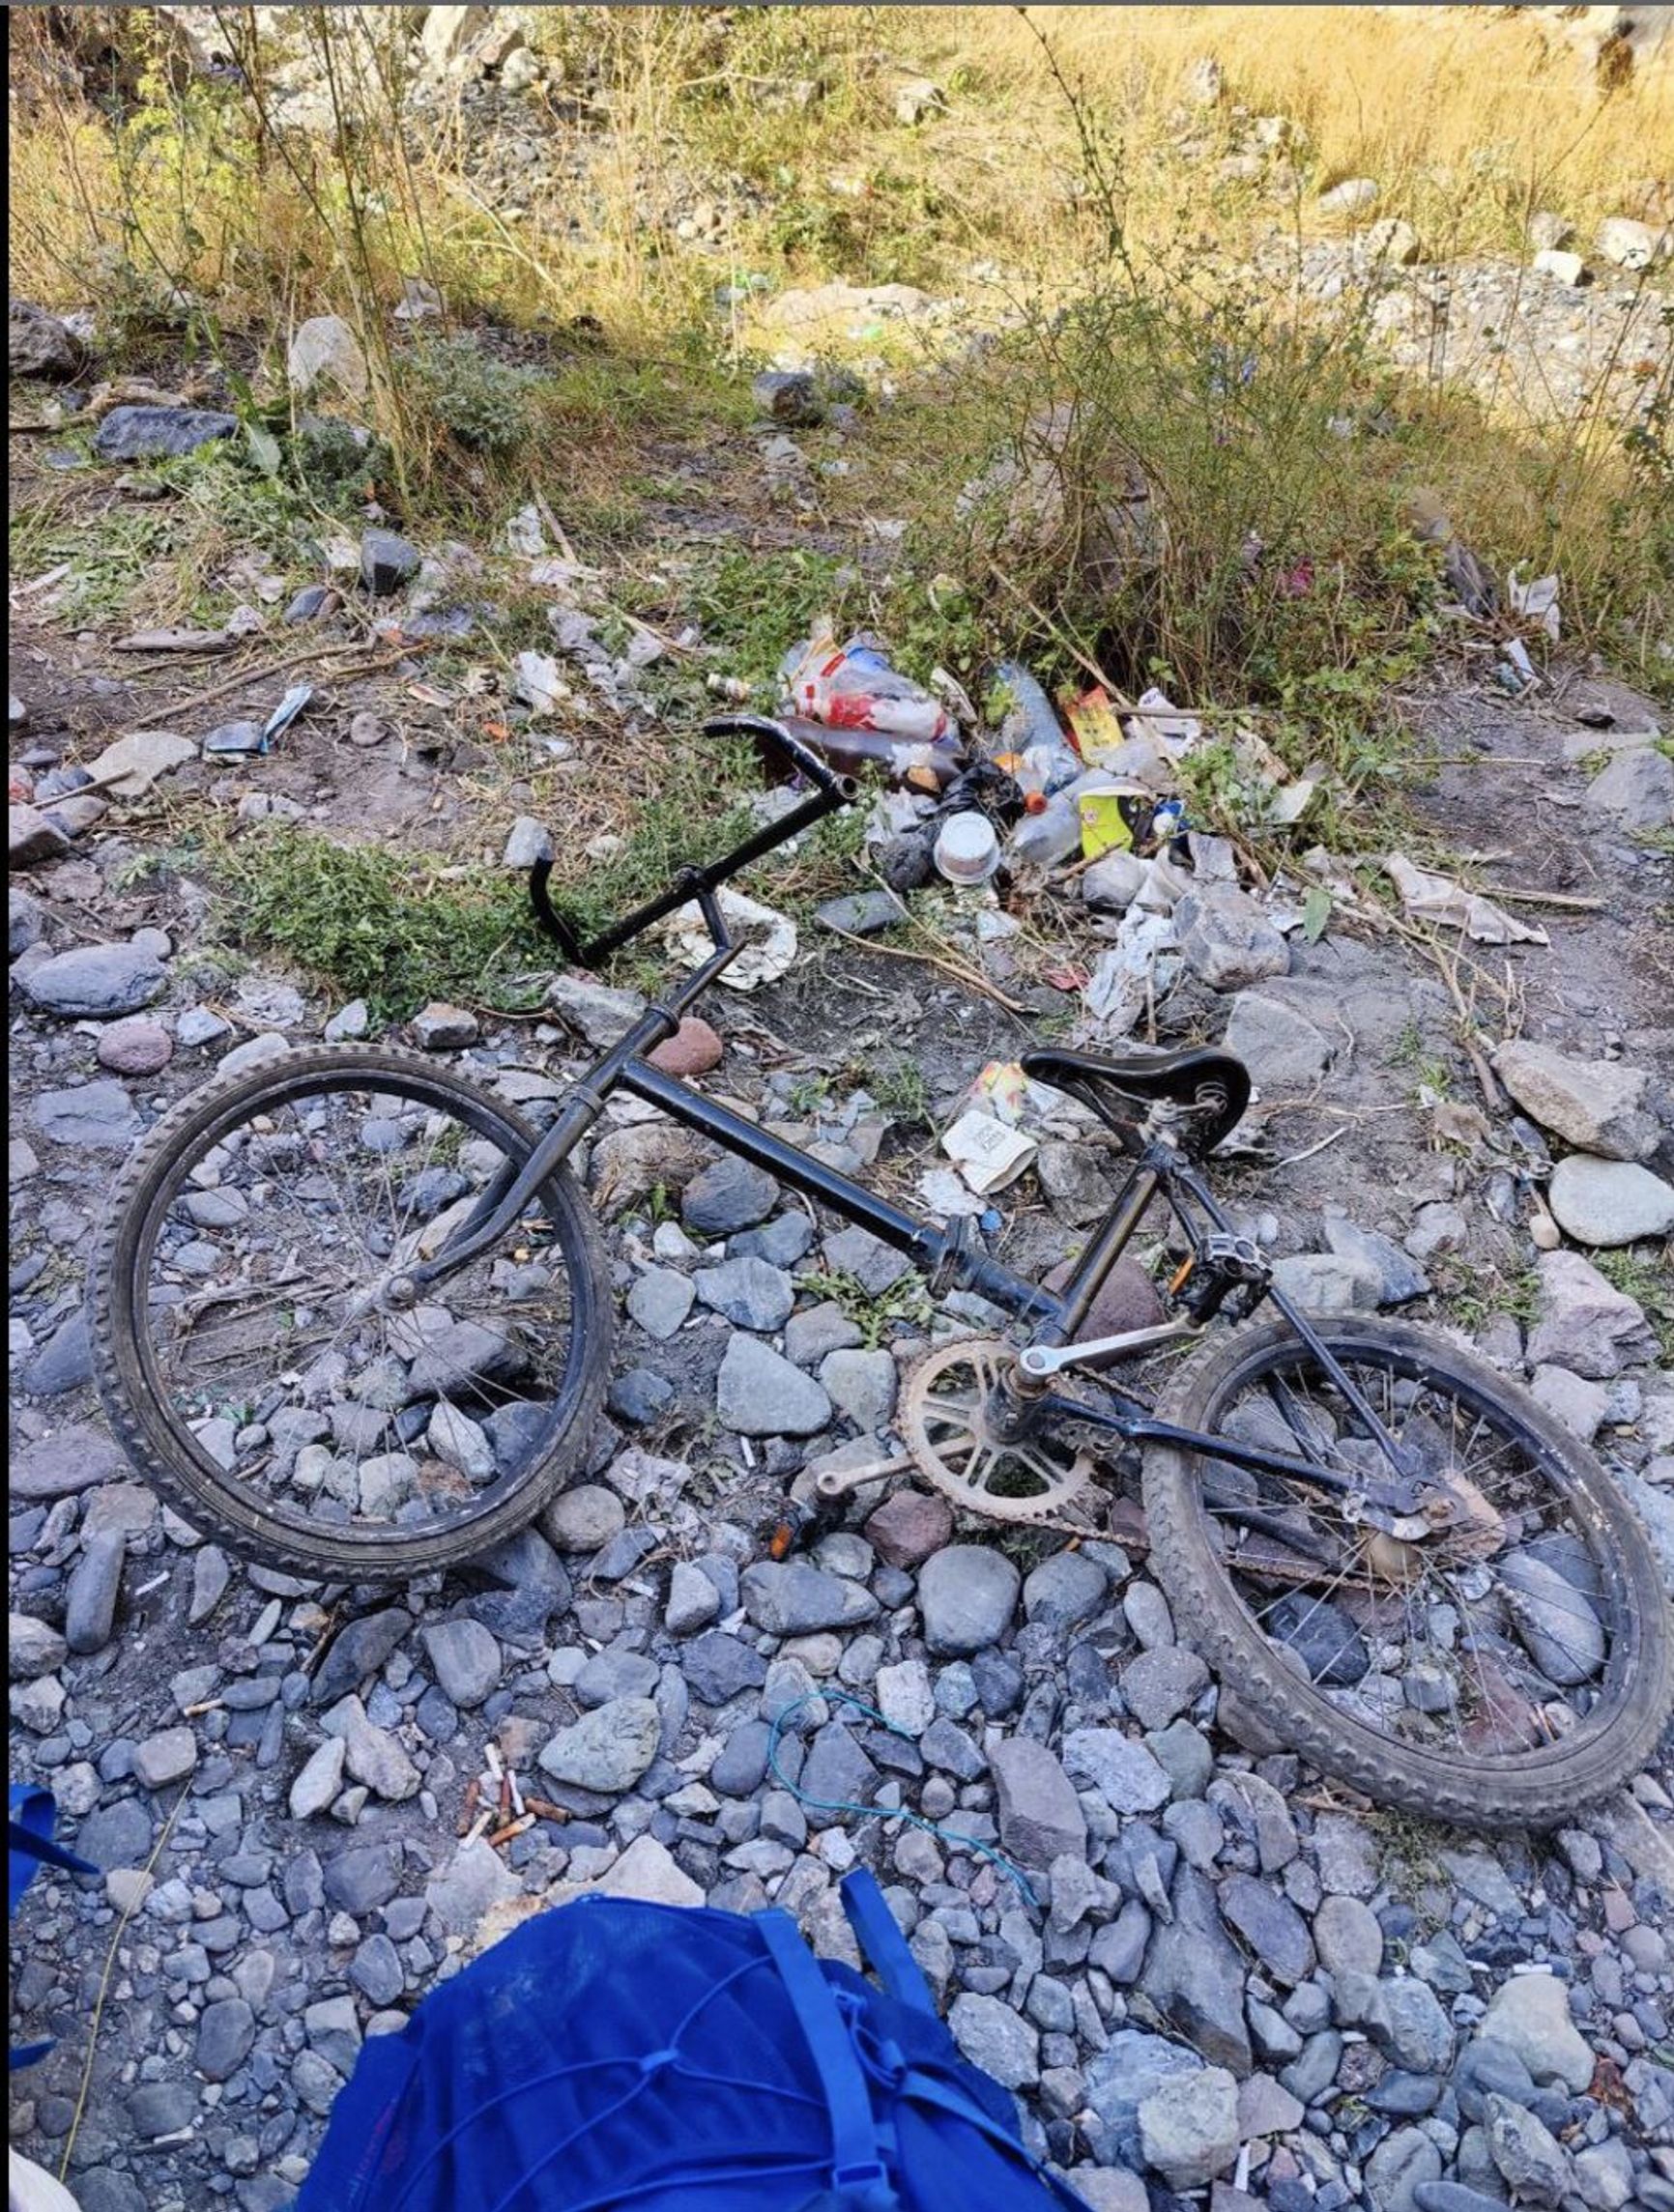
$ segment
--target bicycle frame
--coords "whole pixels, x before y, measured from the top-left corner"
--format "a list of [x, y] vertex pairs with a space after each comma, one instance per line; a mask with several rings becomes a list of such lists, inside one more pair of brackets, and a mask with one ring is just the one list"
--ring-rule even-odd
[[[733, 940], [716, 895], [720, 883], [766, 851], [853, 799], [855, 788], [797, 741], [782, 723], [736, 715], [705, 724], [709, 733], [739, 729], [771, 741], [817, 789], [813, 797], [715, 862], [680, 870], [664, 892], [585, 945], [554, 910], [546, 894], [547, 863], [537, 864], [530, 884], [538, 918], [574, 961], [592, 966], [654, 922], [695, 901], [715, 949], [679, 987], [652, 1004], [577, 1077], [558, 1114], [519, 1171], [504, 1170], [440, 1253], [403, 1272], [402, 1303], [409, 1303], [505, 1238], [544, 1183], [594, 1128], [611, 1094], [622, 1089], [905, 1253], [938, 1291], [966, 1288], [1032, 1327], [1032, 1345], [1070, 1348], [1099, 1291], [1137, 1233], [1155, 1196], [1163, 1193], [1197, 1252], [1205, 1222], [1228, 1235], [1232, 1226], [1166, 1127], [1149, 1138], [1060, 1293], [1048, 1292], [967, 1242], [963, 1222], [949, 1229], [903, 1208], [649, 1063], [645, 1055], [676, 1033], [682, 1016], [745, 948]], [[1392, 1470], [1389, 1478], [1347, 1477], [1308, 1460], [1158, 1422], [1140, 1400], [1102, 1380], [1108, 1409], [1026, 1386], [1012, 1401], [1011, 1418], [1019, 1428], [1055, 1417], [1092, 1424], [1130, 1444], [1172, 1444], [1257, 1473], [1279, 1475], [1355, 1496], [1386, 1516], [1422, 1512], [1421, 1485], [1370, 1405], [1301, 1313], [1269, 1284], [1263, 1293], [1295, 1328], [1379, 1443]], [[1162, 1340], [1197, 1335], [1196, 1326], [1181, 1323], [1097, 1341], [1081, 1348], [1073, 1364], [1089, 1372]]]

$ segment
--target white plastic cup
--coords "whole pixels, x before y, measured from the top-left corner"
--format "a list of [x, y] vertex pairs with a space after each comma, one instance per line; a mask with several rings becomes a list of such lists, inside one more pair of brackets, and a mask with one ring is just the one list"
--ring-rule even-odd
[[998, 867], [999, 849], [995, 830], [985, 816], [973, 810], [949, 816], [939, 831], [934, 850], [935, 865], [943, 877], [956, 885], [977, 885], [988, 880]]

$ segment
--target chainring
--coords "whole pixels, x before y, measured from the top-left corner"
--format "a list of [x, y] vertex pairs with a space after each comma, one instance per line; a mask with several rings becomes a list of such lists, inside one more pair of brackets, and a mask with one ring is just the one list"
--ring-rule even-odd
[[986, 1407], [1004, 1368], [1016, 1360], [1013, 1348], [1000, 1339], [963, 1338], [932, 1352], [913, 1368], [906, 1383], [898, 1426], [922, 1479], [963, 1511], [1017, 1526], [1068, 1526], [1082, 1534], [1091, 1534], [1090, 1524], [1071, 1519], [1074, 1508], [1091, 1502], [1095, 1462], [1090, 1451], [1047, 1434], [1013, 1443], [996, 1441], [989, 1432]]

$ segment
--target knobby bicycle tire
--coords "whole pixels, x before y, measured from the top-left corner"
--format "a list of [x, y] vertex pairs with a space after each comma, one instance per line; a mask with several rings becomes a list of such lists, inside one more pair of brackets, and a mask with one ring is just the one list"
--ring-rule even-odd
[[[1339, 1315], [1313, 1324], [1334, 1355], [1398, 1361], [1486, 1401], [1512, 1425], [1600, 1539], [1608, 1543], [1625, 1583], [1626, 1617], [1632, 1635], [1631, 1677], [1616, 1712], [1602, 1728], [1514, 1757], [1471, 1762], [1400, 1744], [1342, 1711], [1305, 1677], [1292, 1671], [1248, 1614], [1213, 1543], [1201, 1494], [1205, 1458], [1179, 1448], [1152, 1448], [1143, 1466], [1143, 1499], [1155, 1565], [1181, 1629], [1280, 1741], [1373, 1800], [1428, 1819], [1487, 1831], [1537, 1829], [1563, 1824], [1651, 1763], [1674, 1707], [1674, 1623], [1656, 1554], [1638, 1517], [1593, 1453], [1519, 1387], [1437, 1332], [1373, 1317]], [[1158, 1407], [1159, 1418], [1207, 1433], [1242, 1380], [1261, 1377], [1277, 1353], [1300, 1341], [1286, 1321], [1256, 1318], [1205, 1346], [1179, 1369]]]
[[172, 1107], [120, 1170], [95, 1240], [87, 1295], [96, 1386], [113, 1433], [143, 1477], [193, 1526], [244, 1556], [316, 1579], [398, 1583], [461, 1563], [523, 1529], [566, 1482], [590, 1446], [608, 1385], [614, 1325], [608, 1265], [596, 1220], [567, 1166], [559, 1166], [540, 1188], [574, 1302], [575, 1373], [566, 1419], [505, 1493], [476, 1518], [438, 1533], [424, 1526], [336, 1531], [314, 1525], [304, 1534], [252, 1503], [187, 1441], [151, 1385], [135, 1321], [148, 1296], [144, 1270], [172, 1170], [218, 1127], [223, 1134], [312, 1093], [392, 1080], [527, 1159], [538, 1135], [503, 1102], [460, 1077], [409, 1054], [373, 1048], [299, 1048], [200, 1088]]

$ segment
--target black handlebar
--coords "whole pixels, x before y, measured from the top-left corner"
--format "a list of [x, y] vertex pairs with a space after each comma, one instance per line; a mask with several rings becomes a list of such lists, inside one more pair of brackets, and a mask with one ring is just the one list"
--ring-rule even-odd
[[553, 863], [544, 859], [534, 862], [530, 875], [530, 894], [538, 924], [575, 964], [592, 967], [655, 922], [696, 899], [702, 900], [721, 883], [809, 826], [853, 801], [859, 790], [853, 779], [838, 773], [780, 722], [765, 716], [742, 714], [710, 718], [702, 726], [707, 735], [736, 733], [752, 734], [783, 757], [795, 772], [816, 787], [813, 795], [782, 817], [766, 824], [714, 862], [681, 867], [669, 886], [647, 904], [585, 942], [552, 905], [547, 888]]

